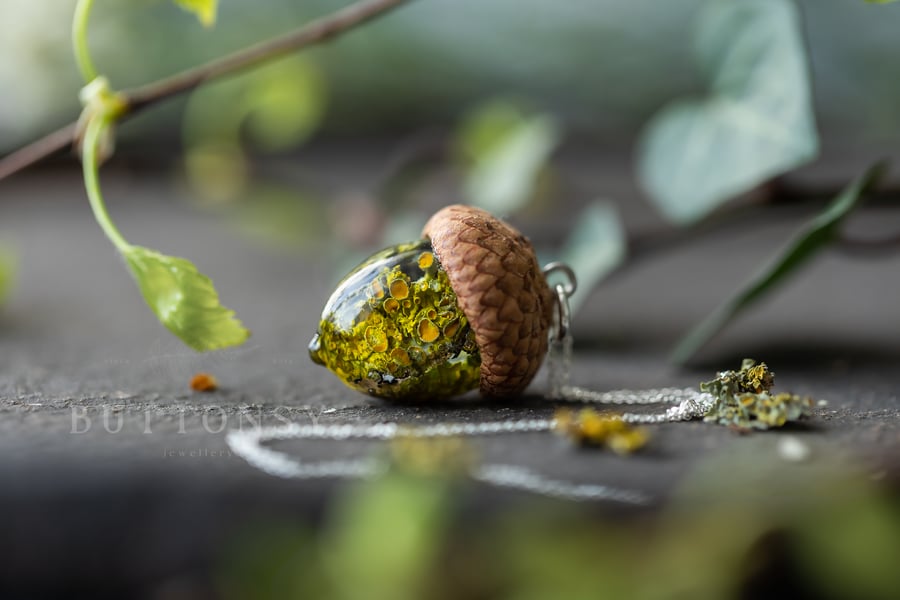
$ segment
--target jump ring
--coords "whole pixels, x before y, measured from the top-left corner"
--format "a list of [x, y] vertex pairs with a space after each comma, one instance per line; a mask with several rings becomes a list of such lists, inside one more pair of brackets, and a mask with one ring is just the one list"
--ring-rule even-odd
[[[571, 297], [577, 289], [577, 279], [575, 274], [569, 265], [559, 261], [549, 263], [543, 267], [542, 271], [546, 279], [549, 279], [551, 275], [558, 273], [562, 274], [566, 281], [562, 284], [564, 293], [566, 297]], [[557, 288], [561, 284], [557, 284]]]

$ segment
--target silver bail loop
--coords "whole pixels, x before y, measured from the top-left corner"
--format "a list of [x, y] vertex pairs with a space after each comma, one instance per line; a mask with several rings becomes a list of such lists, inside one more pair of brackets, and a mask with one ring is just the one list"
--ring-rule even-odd
[[543, 267], [542, 271], [549, 284], [552, 275], [562, 275], [563, 281], [551, 284], [556, 296], [555, 308], [556, 308], [554, 321], [551, 333], [551, 341], [561, 342], [568, 336], [570, 328], [571, 314], [569, 299], [577, 289], [577, 279], [575, 273], [567, 264], [560, 262], [552, 262]]

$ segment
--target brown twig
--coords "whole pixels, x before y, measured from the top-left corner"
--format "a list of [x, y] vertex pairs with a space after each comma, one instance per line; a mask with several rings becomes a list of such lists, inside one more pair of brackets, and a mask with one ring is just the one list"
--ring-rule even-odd
[[[179, 94], [192, 90], [205, 82], [236, 74], [246, 69], [283, 56], [299, 49], [326, 42], [339, 35], [388, 12], [394, 8], [412, 0], [362, 0], [285, 35], [249, 47], [167, 78], [121, 93], [127, 107], [119, 119], [125, 119], [142, 109]], [[0, 180], [32, 165], [54, 154], [72, 144], [76, 133], [76, 123], [74, 122], [0, 159]]]
[[72, 144], [76, 131], [76, 123], [73, 122], [11, 153], [0, 160], [0, 181], [13, 174], [54, 154]]

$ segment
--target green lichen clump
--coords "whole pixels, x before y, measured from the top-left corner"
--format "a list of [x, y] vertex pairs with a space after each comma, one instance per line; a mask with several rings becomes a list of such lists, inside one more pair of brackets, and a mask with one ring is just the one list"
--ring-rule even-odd
[[392, 399], [412, 399], [449, 397], [477, 388], [480, 380], [480, 358], [473, 331], [459, 307], [447, 275], [434, 254], [428, 239], [389, 248], [376, 254], [352, 271], [339, 285], [325, 307], [318, 330], [309, 347], [312, 359], [328, 368], [350, 387], [369, 394]]
[[774, 382], [774, 376], [765, 363], [756, 364], [753, 359], [744, 359], [740, 371], [724, 371], [718, 374], [716, 379], [701, 384], [700, 389], [713, 395], [715, 402], [706, 414], [705, 421], [747, 429], [765, 429], [782, 426], [787, 422], [796, 420], [809, 413], [812, 406], [812, 398], [786, 393], [770, 394]]

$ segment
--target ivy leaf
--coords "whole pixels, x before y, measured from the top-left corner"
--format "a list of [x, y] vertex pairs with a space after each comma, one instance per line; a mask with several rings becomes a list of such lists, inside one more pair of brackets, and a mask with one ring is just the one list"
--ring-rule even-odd
[[577, 310], [587, 298], [592, 288], [612, 272], [624, 260], [626, 253], [626, 237], [620, 218], [614, 206], [604, 202], [597, 202], [588, 206], [581, 214], [560, 255], [560, 260], [572, 268], [578, 279], [577, 291], [569, 300], [573, 312]]
[[640, 180], [652, 200], [667, 218], [677, 223], [691, 223], [701, 218], [730, 198], [750, 190], [764, 181], [808, 162], [818, 154], [818, 139], [815, 127], [809, 74], [797, 11], [791, 0], [715, 0], [702, 11], [696, 42], [696, 53], [707, 74], [711, 89], [707, 98], [676, 101], [657, 114], [646, 127], [639, 147], [638, 168]]
[[886, 170], [886, 163], [877, 163], [846, 187], [825, 210], [804, 226], [771, 264], [755, 276], [730, 300], [712, 313], [681, 340], [672, 354], [673, 361], [683, 365], [714, 335], [737, 315], [776, 287], [809, 261], [815, 254], [834, 239], [843, 220], [858, 204], [861, 195], [876, 185]]
[[194, 14], [204, 27], [212, 27], [216, 21], [218, 5], [218, 0], [173, 0], [176, 4], [185, 10]]
[[511, 101], [496, 100], [482, 106], [466, 119], [459, 134], [457, 144], [468, 164], [464, 185], [465, 193], [470, 202], [493, 213], [508, 214], [522, 207], [531, 199], [539, 181], [539, 177], [560, 140], [561, 134], [557, 123], [550, 115], [525, 113]]
[[128, 246], [121, 251], [147, 303], [164, 325], [187, 345], [198, 351], [214, 350], [242, 344], [251, 334], [235, 316], [234, 312], [220, 305], [218, 295], [210, 279], [198, 271], [190, 261], [182, 258], [166, 256], [153, 250], [137, 246]]

